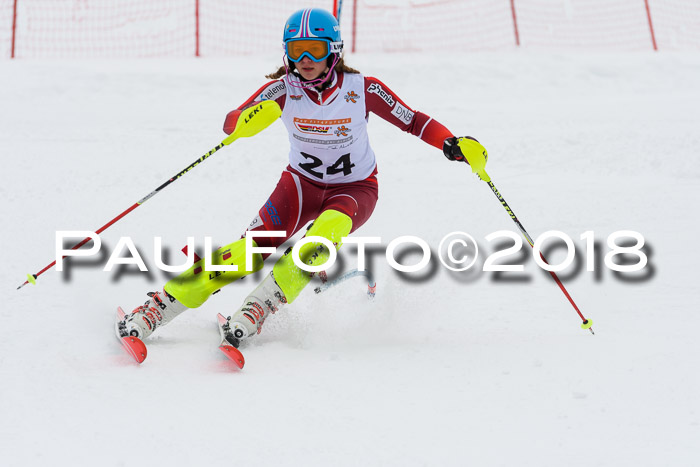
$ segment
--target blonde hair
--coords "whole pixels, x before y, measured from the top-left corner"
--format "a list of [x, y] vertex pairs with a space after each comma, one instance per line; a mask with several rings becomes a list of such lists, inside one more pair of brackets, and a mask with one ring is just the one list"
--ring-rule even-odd
[[[358, 74], [361, 72], [357, 70], [348, 66], [344, 62], [344, 58], [341, 57], [333, 69], [337, 72], [341, 72], [354, 74]], [[269, 79], [278, 79], [286, 75], [286, 70], [285, 66], [281, 66], [274, 72], [264, 76]]]

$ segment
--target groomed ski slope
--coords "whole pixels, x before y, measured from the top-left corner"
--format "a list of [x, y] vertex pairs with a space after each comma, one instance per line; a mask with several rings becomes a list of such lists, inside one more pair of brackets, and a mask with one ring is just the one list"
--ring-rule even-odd
[[[700, 58], [697, 53], [555, 54], [519, 52], [465, 56], [354, 55], [348, 63], [383, 81], [412, 107], [430, 114], [458, 135], [475, 135], [489, 150], [488, 173], [533, 238], [550, 229], [569, 234], [585, 262], [584, 232], [593, 231], [600, 248], [595, 272], [568, 269], [566, 286], [597, 334], [580, 329], [580, 319], [552, 280], [529, 259], [523, 273], [494, 274], [477, 271], [494, 246], [484, 238], [496, 230], [518, 230], [489, 189], [463, 166], [446, 161], [441, 152], [371, 115], [369, 134], [379, 162], [380, 199], [372, 219], [356, 234], [382, 237], [383, 245], [370, 261], [378, 281], [377, 298], [369, 303], [361, 277], [316, 297], [309, 287], [294, 304], [268, 319], [262, 333], [243, 348], [248, 364], [239, 373], [217, 349], [216, 313], [231, 314], [262, 275], [233, 284], [148, 339], [149, 358], [138, 367], [115, 341], [112, 325], [117, 305], [131, 310], [168, 279], [154, 267], [153, 237], [162, 236], [169, 263], [180, 263], [187, 235], [223, 245], [239, 237], [274, 187], [287, 158], [287, 135], [280, 121], [258, 136], [228, 146], [106, 231], [102, 236], [104, 256], [41, 275], [37, 284], [15, 290], [25, 277], [53, 261], [56, 230], [95, 230], [220, 142], [223, 117], [265, 82], [277, 59], [86, 61], [0, 61], [0, 139], [3, 167], [0, 173], [0, 216], [2, 220], [0, 338], [0, 456], [4, 466], [240, 465], [371, 466], [692, 466], [700, 464], [698, 226], [694, 207], [700, 185]], [[474, 271], [452, 274], [434, 258], [426, 271], [399, 276], [382, 255], [389, 241], [406, 234], [422, 237], [436, 253], [440, 240], [453, 230], [470, 233], [483, 249]], [[650, 256], [646, 270], [619, 278], [602, 264], [608, 234], [631, 229], [644, 235]], [[101, 271], [119, 238], [131, 236], [151, 271]], [[344, 269], [355, 267], [354, 247], [346, 249]], [[419, 261], [416, 252], [402, 256], [407, 265]], [[552, 262], [563, 260], [564, 250], [551, 253]]]

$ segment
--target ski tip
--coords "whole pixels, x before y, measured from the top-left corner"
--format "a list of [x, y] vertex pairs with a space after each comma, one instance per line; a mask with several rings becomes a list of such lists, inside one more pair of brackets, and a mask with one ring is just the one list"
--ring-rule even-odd
[[147, 355], [147, 349], [145, 345], [139, 338], [132, 336], [126, 336], [121, 338], [121, 342], [124, 347], [131, 356], [140, 364], [146, 359]]
[[239, 350], [232, 346], [228, 345], [221, 345], [219, 348], [230, 360], [234, 362], [239, 369], [243, 369], [245, 364], [245, 360], [242, 354]]

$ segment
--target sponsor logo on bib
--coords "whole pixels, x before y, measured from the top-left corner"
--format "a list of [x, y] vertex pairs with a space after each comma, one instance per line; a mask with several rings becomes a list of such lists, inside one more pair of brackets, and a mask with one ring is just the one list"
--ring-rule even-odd
[[357, 99], [361, 98], [360, 97], [359, 95], [354, 92], [354, 90], [352, 90], [348, 92], [344, 97], [347, 103], [348, 102], [357, 103]]
[[338, 126], [344, 127], [351, 122], [351, 118], [330, 120], [307, 119], [303, 119], [295, 117], [293, 120], [296, 129], [301, 133], [321, 135], [333, 134], [333, 127]]
[[347, 136], [351, 129], [348, 128], [344, 125], [339, 126], [341, 127], [336, 128], [335, 133], [336, 136]]

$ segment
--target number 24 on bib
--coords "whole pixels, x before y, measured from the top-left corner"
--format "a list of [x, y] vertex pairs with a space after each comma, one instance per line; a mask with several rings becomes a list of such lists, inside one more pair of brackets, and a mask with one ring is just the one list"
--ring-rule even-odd
[[[318, 179], [324, 180], [323, 162], [321, 159], [313, 155], [303, 152], [300, 153], [308, 162], [299, 163], [299, 167], [307, 173]], [[355, 164], [352, 163], [350, 159], [350, 153], [341, 155], [333, 164], [325, 167], [325, 175], [333, 175], [341, 173], [345, 176], [350, 175]]]

